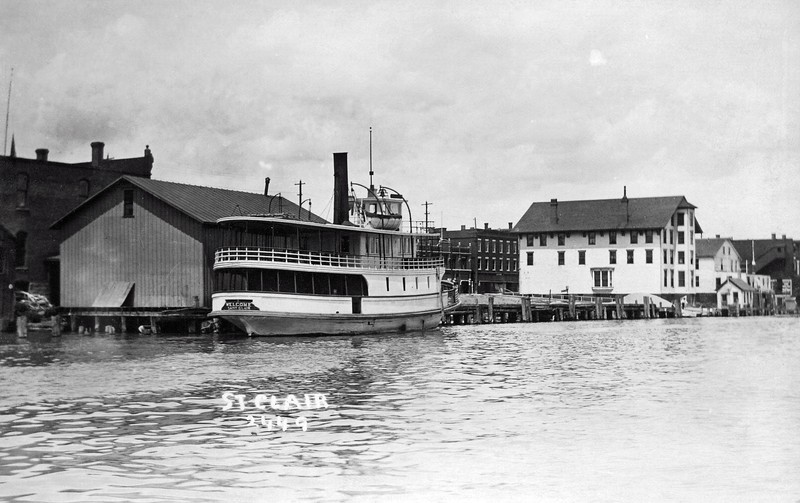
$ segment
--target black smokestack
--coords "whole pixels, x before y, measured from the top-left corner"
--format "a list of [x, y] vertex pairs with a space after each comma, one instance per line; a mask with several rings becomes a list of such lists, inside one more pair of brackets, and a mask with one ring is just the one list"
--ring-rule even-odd
[[333, 153], [334, 167], [334, 199], [333, 224], [341, 224], [348, 221], [349, 206], [348, 203], [348, 177], [347, 156], [347, 152]]

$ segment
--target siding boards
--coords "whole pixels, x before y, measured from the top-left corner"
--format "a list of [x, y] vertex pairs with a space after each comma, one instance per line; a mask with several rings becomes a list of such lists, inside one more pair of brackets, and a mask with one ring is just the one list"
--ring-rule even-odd
[[205, 293], [203, 249], [202, 243], [190, 235], [198, 233], [200, 225], [179, 212], [140, 191], [134, 196], [134, 218], [123, 218], [122, 189], [109, 193], [109, 197], [117, 196], [119, 202], [95, 218], [81, 218], [82, 228], [63, 242], [61, 248], [62, 305], [66, 307], [86, 307], [91, 305], [98, 292], [111, 281], [133, 281], [133, 307], [148, 308], [191, 307], [195, 305], [194, 296], [198, 297], [201, 305], [208, 305]]

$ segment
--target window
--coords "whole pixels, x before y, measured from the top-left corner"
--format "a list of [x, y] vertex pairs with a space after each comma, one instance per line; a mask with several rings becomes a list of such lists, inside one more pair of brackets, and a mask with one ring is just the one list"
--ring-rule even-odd
[[669, 233], [670, 239], [670, 244], [673, 244], [674, 242], [674, 238], [675, 232], [674, 230], [670, 230], [670, 235]]
[[594, 288], [613, 288], [613, 269], [592, 269], [593, 280], [594, 284]]
[[663, 262], [664, 264], [668, 263], [668, 252], [665, 248], [665, 250], [663, 250]]
[[666, 228], [663, 232], [662, 244], [667, 242], [667, 231]]
[[685, 272], [683, 271], [679, 271], [678, 274], [678, 286], [681, 287], [685, 287]]
[[23, 208], [27, 207], [27, 199], [29, 184], [29, 179], [28, 174], [24, 173], [17, 173], [17, 208]]
[[677, 232], [678, 244], [684, 244], [685, 240], [685, 233], [681, 231]]
[[674, 277], [674, 270], [670, 270], [670, 285], [673, 289], [674, 287], [674, 282], [675, 284]]
[[403, 291], [406, 291], [406, 279], [404, 276], [402, 279]]
[[684, 264], [685, 262], [685, 252], [681, 251], [679, 251], [678, 254], [678, 264]]
[[534, 265], [534, 252], [530, 251], [528, 252], [527, 253], [527, 265], [530, 266]]
[[563, 251], [558, 251], [558, 265], [565, 265], [565, 252]]
[[16, 236], [15, 264], [15, 267], [25, 267], [26, 261], [27, 235], [26, 231], [19, 231]]
[[699, 287], [700, 285], [700, 278], [701, 277], [697, 276], [695, 278], [695, 287]]
[[84, 179], [83, 179], [79, 181], [78, 188], [78, 193], [79, 197], [83, 198], [87, 198], [89, 195], [90, 188], [90, 184], [88, 180]]
[[644, 252], [646, 252], [646, 263], [650, 264], [653, 263], [653, 251], [652, 249], [648, 249]]
[[634, 262], [634, 250], [627, 250], [627, 263], [629, 264], [633, 264]]
[[595, 245], [596, 243], [596, 237], [595, 232], [589, 232], [588, 235], [588, 244], [591, 245]]
[[578, 253], [578, 261], [579, 265], [585, 265], [586, 251], [584, 250], [580, 250]]
[[722, 281], [721, 283], [721, 278], [717, 277], [719, 278], [716, 278], [716, 288], [717, 290], [721, 287]]
[[558, 245], [560, 246], [564, 246], [565, 244], [565, 234], [561, 233], [559, 233], [558, 236]]
[[638, 244], [638, 235], [637, 231], [631, 231], [630, 234], [630, 243], [633, 244]]
[[674, 251], [670, 250], [669, 256], [670, 260], [670, 264], [674, 264]]
[[546, 246], [547, 244], [547, 235], [543, 233], [539, 235], [539, 242], [540, 246]]
[[386, 277], [385, 280], [386, 286], [386, 290], [387, 292], [390, 291], [390, 282], [389, 277]]
[[690, 264], [693, 264], [694, 262], [694, 251], [690, 251]]
[[645, 233], [645, 242], [649, 244], [652, 243], [653, 243], [653, 231], [651, 230], [646, 230]]
[[617, 242], [617, 236], [615, 231], [609, 231], [609, 244], [616, 244]]
[[527, 234], [526, 237], [526, 245], [529, 246], [529, 247], [534, 245], [534, 238], [533, 234]]
[[609, 250], [609, 264], [616, 264], [616, 250]]
[[684, 225], [685, 215], [684, 213], [677, 213], [677, 224], [678, 226], [682, 226]]
[[496, 240], [491, 240], [491, 249], [492, 253], [495, 253], [496, 251]]
[[664, 272], [664, 287], [667, 287], [668, 285], [668, 270], [665, 269]]
[[128, 218], [133, 217], [133, 190], [128, 189], [123, 192], [124, 199], [123, 206], [123, 217]]

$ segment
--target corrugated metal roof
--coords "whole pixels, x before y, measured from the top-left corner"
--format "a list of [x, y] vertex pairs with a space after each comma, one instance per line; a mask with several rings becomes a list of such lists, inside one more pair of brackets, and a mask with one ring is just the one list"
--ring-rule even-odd
[[[280, 196], [266, 196], [261, 194], [156, 180], [147, 178], [124, 175], [91, 197], [52, 225], [57, 228], [83, 207], [92, 203], [94, 199], [122, 181], [126, 181], [143, 190], [194, 219], [203, 223], [214, 223], [223, 217], [284, 212], [293, 216], [298, 215], [298, 205]], [[318, 223], [329, 223], [324, 219], [311, 212], [310, 221]], [[302, 212], [302, 220], [309, 220], [307, 207]]]
[[[140, 177], [125, 176], [121, 178], [126, 180], [199, 221], [207, 223], [213, 223], [220, 218], [230, 216], [273, 213], [278, 213], [279, 209], [291, 215], [298, 215], [298, 205], [280, 196], [272, 197], [261, 194], [154, 180]], [[319, 223], [327, 223], [324, 219], [312, 213], [310, 220]], [[304, 220], [308, 219], [308, 210], [304, 207], [302, 214]]]
[[[666, 197], [629, 198], [627, 205], [630, 218], [626, 217], [626, 203], [621, 198], [615, 199], [572, 201], [558, 201], [554, 208], [552, 202], [536, 202], [532, 204], [514, 228], [513, 232], [545, 232], [636, 229], [656, 229], [664, 227], [678, 208], [696, 208], [682, 196], [669, 196]], [[557, 210], [557, 222], [552, 216], [554, 209]]]

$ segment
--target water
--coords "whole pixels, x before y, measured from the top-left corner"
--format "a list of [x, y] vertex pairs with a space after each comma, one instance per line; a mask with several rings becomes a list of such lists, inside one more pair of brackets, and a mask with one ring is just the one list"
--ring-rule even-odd
[[[800, 487], [800, 319], [794, 318], [701, 319], [523, 324], [448, 327], [423, 334], [359, 337], [255, 339], [202, 336], [32, 335], [26, 340], [3, 334], [0, 349], [0, 501], [550, 501], [798, 501]], [[288, 428], [258, 426], [261, 412], [248, 404], [247, 412], [223, 409], [226, 390], [253, 398], [260, 393], [284, 400], [287, 395], [324, 394], [328, 407], [263, 412], [265, 419], [287, 418]], [[245, 415], [253, 414], [256, 425], [249, 425]]]

